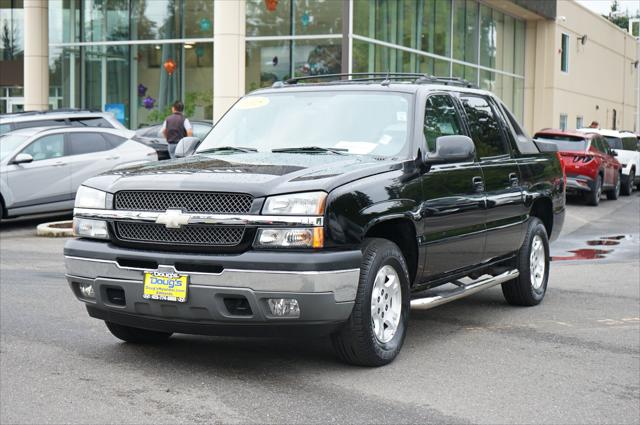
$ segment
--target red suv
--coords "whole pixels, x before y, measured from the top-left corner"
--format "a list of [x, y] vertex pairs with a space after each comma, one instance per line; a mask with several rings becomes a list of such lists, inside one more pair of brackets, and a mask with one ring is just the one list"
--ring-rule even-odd
[[554, 142], [557, 146], [566, 173], [568, 193], [575, 192], [582, 193], [588, 205], [598, 206], [602, 192], [606, 193], [608, 199], [615, 200], [619, 197], [621, 182], [621, 164], [615, 159], [616, 154], [609, 147], [605, 139], [598, 134], [574, 132], [548, 129], [537, 132], [533, 138], [541, 141]]

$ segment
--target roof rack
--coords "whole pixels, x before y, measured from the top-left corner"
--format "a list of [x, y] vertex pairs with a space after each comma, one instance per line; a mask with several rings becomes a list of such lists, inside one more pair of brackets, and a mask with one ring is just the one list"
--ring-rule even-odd
[[408, 81], [418, 84], [439, 84], [457, 86], [471, 88], [477, 88], [470, 82], [461, 78], [453, 77], [441, 77], [420, 73], [381, 72], [360, 72], [356, 73], [349, 73], [327, 74], [297, 77], [288, 79], [284, 81], [277, 81], [271, 86], [275, 88], [282, 87], [286, 85], [293, 85], [311, 80], [335, 80], [329, 82], [336, 83], [345, 83], [374, 81], [381, 81], [381, 85], [388, 85], [391, 80]]

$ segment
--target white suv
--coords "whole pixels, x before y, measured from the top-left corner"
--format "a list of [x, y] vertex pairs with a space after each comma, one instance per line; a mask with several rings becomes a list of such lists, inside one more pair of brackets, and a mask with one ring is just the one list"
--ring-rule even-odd
[[610, 148], [616, 153], [617, 159], [622, 165], [622, 178], [621, 193], [624, 195], [630, 195], [635, 185], [640, 185], [640, 154], [638, 146], [638, 139], [635, 134], [628, 132], [606, 129], [584, 128], [577, 131], [588, 133], [596, 133], [604, 136], [607, 141]]

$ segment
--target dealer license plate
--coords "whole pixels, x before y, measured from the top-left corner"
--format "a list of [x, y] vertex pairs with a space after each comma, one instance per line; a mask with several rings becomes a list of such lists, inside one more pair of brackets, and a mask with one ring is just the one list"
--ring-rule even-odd
[[144, 281], [143, 298], [163, 301], [186, 302], [187, 295], [188, 279], [188, 275], [180, 275], [175, 273], [145, 272], [144, 277]]

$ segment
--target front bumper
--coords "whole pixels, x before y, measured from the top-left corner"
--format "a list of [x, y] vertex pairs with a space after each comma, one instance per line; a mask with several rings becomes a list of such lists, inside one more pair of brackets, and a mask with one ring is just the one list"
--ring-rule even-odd
[[[347, 320], [353, 307], [359, 280], [361, 251], [323, 252], [282, 252], [250, 251], [236, 255], [211, 255], [145, 251], [124, 248], [105, 242], [75, 239], [67, 242], [64, 251], [68, 282], [77, 298], [85, 303], [91, 316], [129, 326], [173, 332], [222, 335], [245, 334], [271, 335], [275, 330], [288, 332], [294, 328], [311, 328], [328, 329]], [[186, 303], [157, 301], [142, 298], [144, 271], [175, 272], [189, 276], [188, 298]], [[269, 311], [267, 298], [295, 298], [300, 305], [300, 318], [275, 317]], [[229, 298], [244, 298], [250, 307], [249, 314], [235, 314], [224, 301]], [[96, 295], [95, 299], [83, 298], [78, 288], [79, 283], [92, 283]]]

